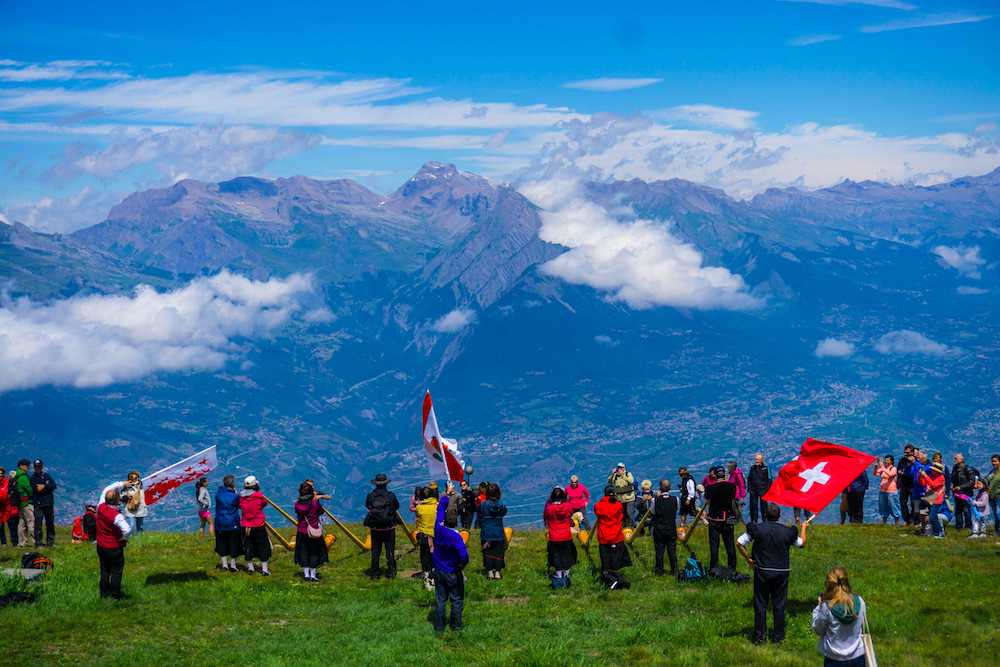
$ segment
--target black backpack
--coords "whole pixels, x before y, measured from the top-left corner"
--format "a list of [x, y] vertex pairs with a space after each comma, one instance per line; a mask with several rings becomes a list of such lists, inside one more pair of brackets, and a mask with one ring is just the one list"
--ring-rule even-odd
[[24, 569], [35, 569], [47, 571], [53, 569], [53, 563], [49, 558], [38, 552], [31, 552], [23, 554], [21, 561], [21, 567]]
[[621, 590], [630, 588], [630, 583], [624, 575], [615, 571], [603, 571], [600, 576], [600, 583], [609, 590]]
[[395, 518], [393, 508], [392, 497], [389, 492], [374, 492], [371, 497], [371, 506], [369, 510], [367, 525], [379, 528], [392, 527], [395, 523]]

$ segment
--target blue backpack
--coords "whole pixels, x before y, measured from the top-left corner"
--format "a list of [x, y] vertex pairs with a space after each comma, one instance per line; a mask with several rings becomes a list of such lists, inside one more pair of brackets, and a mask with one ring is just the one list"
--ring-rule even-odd
[[677, 577], [678, 581], [700, 581], [705, 579], [707, 574], [703, 566], [693, 553], [691, 554], [683, 568], [678, 573]]
[[553, 590], [569, 588], [571, 584], [570, 578], [568, 572], [566, 575], [560, 576], [551, 575], [551, 586]]

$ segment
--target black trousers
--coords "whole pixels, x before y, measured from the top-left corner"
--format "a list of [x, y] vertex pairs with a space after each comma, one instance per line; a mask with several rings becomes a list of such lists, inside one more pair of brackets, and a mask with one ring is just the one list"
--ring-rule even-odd
[[54, 506], [40, 506], [36, 505], [34, 508], [35, 515], [34, 530], [34, 542], [36, 547], [42, 545], [42, 525], [44, 520], [46, 536], [46, 546], [54, 546], [55, 536]]
[[913, 521], [910, 504], [910, 489], [906, 488], [899, 488], [898, 492], [901, 512], [902, 517], [905, 523], [909, 524]]
[[654, 528], [652, 533], [655, 555], [655, 571], [663, 571], [663, 561], [664, 551], [666, 550], [669, 561], [671, 574], [675, 574], [677, 570], [677, 558], [676, 551], [677, 535], [676, 530], [662, 530]]
[[98, 545], [97, 550], [100, 567], [99, 591], [102, 598], [110, 597], [116, 599], [121, 599], [121, 583], [125, 563], [124, 548], [103, 548]]
[[430, 539], [423, 533], [417, 533], [417, 540], [421, 566], [421, 570], [426, 573], [430, 573], [433, 568], [433, 564], [432, 553], [430, 547]]
[[387, 572], [390, 576], [394, 576], [397, 569], [395, 557], [395, 528], [387, 529], [372, 529], [371, 572], [375, 573], [380, 571], [380, 554], [384, 548], [386, 555], [386, 568]]
[[448, 601], [451, 605], [449, 624], [453, 630], [461, 630], [463, 626], [462, 616], [464, 605], [464, 577], [461, 571], [450, 573], [434, 570], [436, 605], [434, 616], [434, 627], [436, 631], [443, 631], [445, 627], [445, 611]]
[[736, 552], [733, 525], [727, 522], [709, 520], [709, 524], [708, 529], [709, 533], [710, 561], [709, 570], [714, 569], [718, 564], [718, 556], [720, 537], [724, 544], [727, 557], [727, 564], [730, 569], [735, 571], [736, 567]]
[[772, 641], [777, 642], [783, 641], [785, 637], [785, 610], [787, 601], [788, 583], [789, 574], [785, 572], [766, 572], [756, 569], [754, 577], [754, 640], [760, 642], [764, 640], [767, 632], [767, 622], [766, 618], [769, 605], [773, 607], [773, 628]]
[[[7, 520], [7, 526], [10, 536], [11, 546], [18, 546], [18, 529], [19, 517], [15, 516]], [[2, 530], [2, 526], [0, 526], [0, 530]]]
[[748, 497], [749, 503], [749, 513], [750, 521], [754, 523], [758, 522], [759, 518], [763, 518], [764, 512], [764, 503], [762, 496], [751, 490]]
[[[970, 504], [966, 501], [955, 497], [955, 508], [954, 512], [955, 518], [955, 526], [956, 530], [960, 530], [964, 528], [972, 529], [972, 524], [971, 509]], [[36, 518], [36, 526], [38, 525]]]
[[847, 512], [851, 523], [864, 523], [864, 518], [863, 511], [864, 491], [859, 492], [847, 492]]
[[461, 527], [467, 530], [471, 528], [473, 523], [474, 511], [468, 511], [460, 513]]
[[635, 500], [626, 502], [622, 502], [623, 510], [623, 527], [634, 527], [636, 520], [634, 515], [636, 503]]

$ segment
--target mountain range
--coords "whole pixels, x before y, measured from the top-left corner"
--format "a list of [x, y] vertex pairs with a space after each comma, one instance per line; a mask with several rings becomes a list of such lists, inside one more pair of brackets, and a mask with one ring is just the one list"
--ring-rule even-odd
[[[227, 472], [258, 475], [270, 495], [292, 498], [297, 481], [310, 474], [334, 494], [333, 509], [356, 518], [371, 474], [384, 469], [404, 491], [427, 477], [419, 436], [419, 403], [425, 388], [432, 388], [444, 434], [458, 439], [478, 479], [499, 480], [512, 501], [512, 523], [535, 521], [546, 490], [575, 472], [596, 488], [616, 461], [626, 460], [639, 478], [675, 477], [676, 468], [764, 452], [776, 469], [807, 436], [827, 438], [876, 453], [895, 453], [908, 440], [982, 459], [995, 447], [1000, 415], [997, 294], [1000, 247], [1000, 170], [931, 187], [848, 181], [823, 190], [772, 189], [746, 201], [686, 180], [586, 182], [581, 195], [626, 224], [645, 219], [702, 255], [704, 263], [741, 276], [759, 308], [724, 310], [671, 306], [633, 307], [601, 288], [562, 279], [548, 267], [570, 248], [540, 238], [547, 214], [514, 188], [438, 163], [430, 163], [387, 197], [349, 180], [239, 177], [216, 184], [191, 180], [129, 195], [98, 224], [67, 235], [42, 235], [21, 224], [0, 225], [0, 275], [7, 299], [46, 303], [90, 294], [126, 294], [143, 283], [163, 292], [226, 269], [258, 280], [300, 272], [312, 273], [329, 316], [309, 322], [296, 320], [271, 337], [242, 337], [232, 358], [218, 370], [160, 373], [103, 387], [39, 386], [0, 394], [1, 458], [42, 455], [63, 483], [60, 498], [66, 512], [125, 469], [151, 470], [214, 443]], [[161, 511], [162, 521], [186, 522], [191, 504], [177, 499]]]

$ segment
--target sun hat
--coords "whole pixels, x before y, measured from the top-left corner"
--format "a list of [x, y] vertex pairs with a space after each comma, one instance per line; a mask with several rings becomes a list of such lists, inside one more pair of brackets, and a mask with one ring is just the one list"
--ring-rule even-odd
[[377, 473], [372, 482], [373, 484], [381, 486], [382, 485], [386, 485], [389, 483], [389, 479], [385, 473]]
[[244, 480], [244, 488], [251, 488], [258, 485], [258, 479], [253, 475], [248, 475]]

